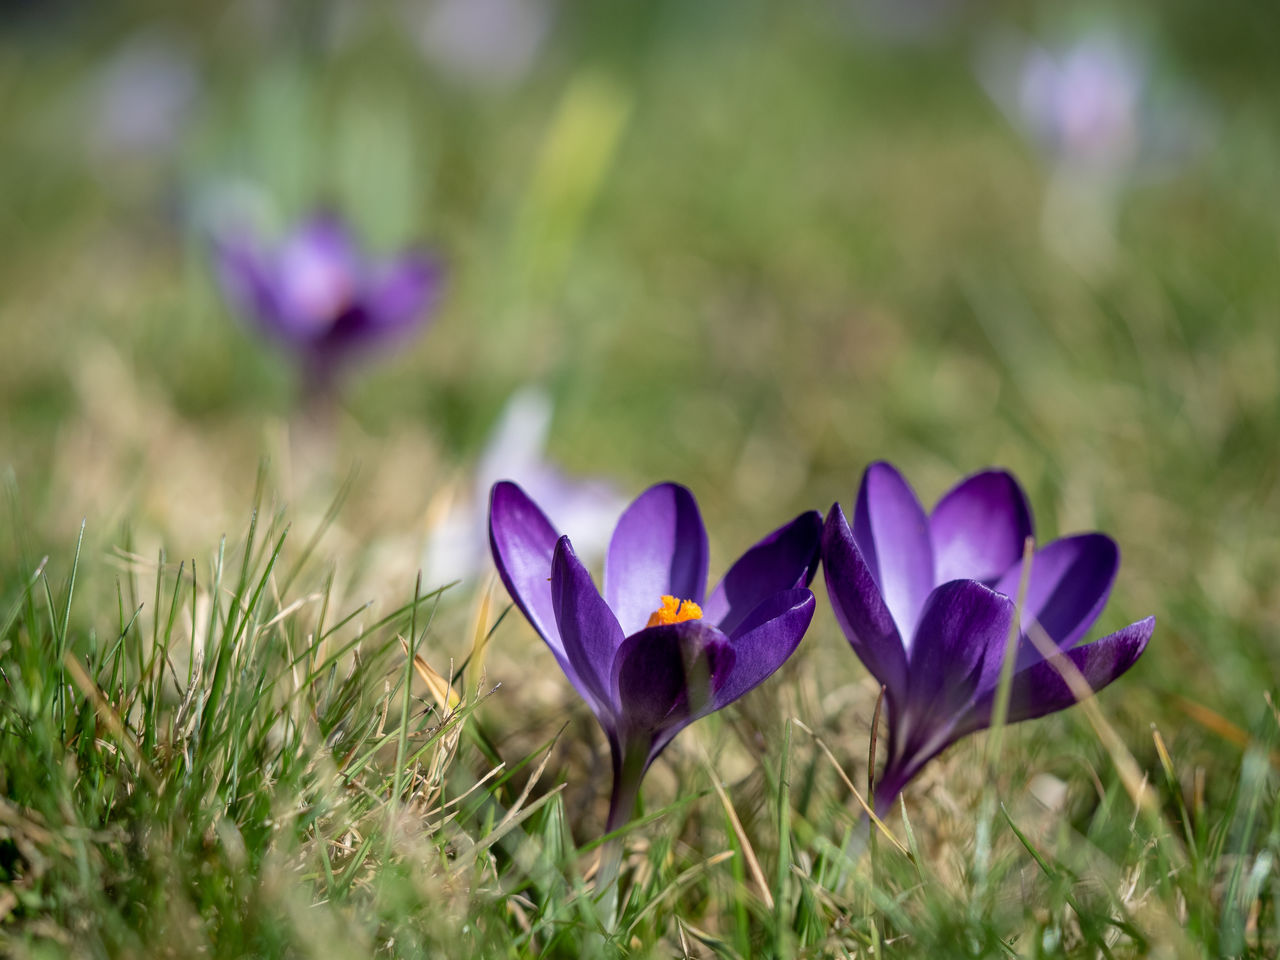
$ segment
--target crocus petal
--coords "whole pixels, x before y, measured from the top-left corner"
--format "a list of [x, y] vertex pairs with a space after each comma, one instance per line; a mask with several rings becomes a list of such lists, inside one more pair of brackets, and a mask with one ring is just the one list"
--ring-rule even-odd
[[897, 627], [875, 581], [870, 568], [864, 560], [839, 504], [833, 504], [823, 531], [822, 554], [823, 570], [828, 592], [837, 621], [860, 660], [877, 679], [892, 690], [905, 691], [907, 672], [906, 652]]
[[773, 674], [793, 653], [810, 625], [816, 606], [815, 598], [807, 588], [798, 588], [780, 592], [760, 603], [739, 625], [730, 638], [735, 658], [733, 667], [716, 692], [715, 707], [719, 709], [745, 694]]
[[927, 517], [912, 489], [894, 467], [881, 461], [868, 467], [862, 479], [854, 519], [854, 539], [904, 639], [909, 647], [925, 601], [934, 585], [934, 564]]
[[614, 531], [606, 557], [604, 595], [626, 633], [631, 634], [643, 629], [665, 594], [701, 604], [704, 596], [709, 558], [707, 535], [694, 497], [687, 488], [672, 482], [650, 487], [627, 508]]
[[[1041, 717], [1071, 706], [1078, 701], [1056, 663], [1059, 657], [1069, 661], [1082, 676], [1094, 693], [1102, 689], [1127, 671], [1144, 651], [1155, 627], [1155, 617], [1148, 617], [1094, 642], [1061, 652], [1054, 660], [1041, 660], [1015, 674], [1011, 684], [1008, 723]], [[990, 690], [977, 699], [957, 726], [956, 737], [990, 725], [996, 690]]]
[[351, 308], [359, 293], [358, 282], [362, 267], [353, 240], [342, 223], [335, 217], [323, 215], [310, 219], [290, 236], [280, 249], [277, 264], [280, 305], [283, 313], [292, 325], [295, 333], [322, 336], [334, 321]]
[[561, 537], [557, 543], [552, 561], [551, 588], [556, 620], [565, 654], [579, 677], [575, 685], [602, 718], [613, 713], [610, 694], [611, 670], [614, 654], [624, 641], [624, 635], [615, 617], [599, 593], [588, 572], [575, 555], [568, 537]]
[[[1023, 613], [1023, 623], [1035, 620], [1060, 649], [1070, 648], [1083, 636], [1101, 613], [1107, 600], [1119, 566], [1119, 550], [1114, 541], [1101, 533], [1089, 533], [1053, 541], [1034, 554]], [[1001, 578], [995, 589], [1012, 597], [1017, 597], [1023, 564], [1019, 563]], [[1025, 639], [1020, 644], [1018, 667], [1022, 668], [1041, 658]]]
[[779, 592], [809, 585], [817, 569], [823, 522], [817, 511], [809, 511], [769, 534], [740, 557], [711, 592], [703, 607], [704, 618], [732, 636], [737, 627], [764, 600]]
[[956, 579], [973, 579], [992, 584], [1023, 556], [1025, 539], [1033, 534], [1033, 523], [1025, 494], [1013, 476], [1006, 471], [986, 471], [966, 478], [944, 496], [930, 514], [929, 527], [934, 554], [936, 582], [941, 583]]
[[565, 666], [567, 662], [557, 626], [550, 582], [553, 558], [558, 538], [553, 526], [536, 504], [514, 483], [503, 481], [494, 484], [490, 495], [489, 528], [491, 550], [498, 573], [511, 598]]
[[408, 253], [375, 270], [363, 297], [371, 322], [384, 336], [407, 329], [424, 316], [441, 291], [442, 271], [438, 262], [420, 253]]
[[613, 667], [612, 682], [620, 719], [630, 733], [642, 731], [658, 736], [665, 732], [673, 733], [717, 708], [719, 691], [735, 664], [735, 652], [726, 635], [701, 619], [647, 628], [626, 638], [618, 650]]
[[231, 303], [269, 332], [278, 335], [287, 334], [287, 325], [281, 316], [279, 303], [272, 281], [272, 271], [258, 250], [255, 241], [247, 235], [228, 235], [217, 238], [213, 246], [219, 282]]
[[984, 660], [999, 659], [1008, 637], [1014, 614], [1014, 603], [1006, 597], [973, 580], [955, 580], [940, 586], [930, 594], [923, 611], [910, 657], [909, 694], [905, 708], [912, 716], [912, 726], [917, 727], [928, 719], [949, 723], [974, 695], [983, 671]]
[[283, 250], [302, 252], [338, 265], [355, 267], [359, 262], [354, 239], [348, 227], [341, 217], [332, 212], [320, 212], [312, 215], [298, 224], [286, 239]]

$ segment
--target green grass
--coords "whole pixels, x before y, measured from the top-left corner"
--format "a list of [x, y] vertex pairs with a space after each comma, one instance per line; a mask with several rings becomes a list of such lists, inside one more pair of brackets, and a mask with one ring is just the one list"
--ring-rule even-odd
[[[144, 1], [55, 21], [27, 13], [0, 37], [0, 464], [13, 480], [0, 533], [0, 953], [17, 957], [310, 956], [1273, 956], [1279, 949], [1276, 677], [1280, 675], [1280, 337], [1276, 330], [1280, 97], [1265, 4], [1169, 5], [1145, 29], [1156, 69], [1195, 86], [1216, 118], [1210, 149], [1171, 179], [1135, 183], [1118, 208], [1115, 260], [1084, 273], [1049, 252], [1040, 233], [1046, 169], [972, 79], [973, 50], [997, 23], [1049, 36], [1065, 17], [1054, 4], [973, 3], [932, 43], [901, 47], [876, 38], [842, 7], [670, 1], [613, 10], [566, 2], [543, 57], [522, 86], [487, 92], [452, 85], [422, 63], [388, 4], [343, 43], [294, 10], [277, 27], [214, 10], [165, 15], [198, 59], [205, 96], [175, 154], [134, 164], [86, 151], [79, 104], [105, 54], [161, 15]], [[550, 455], [574, 472], [612, 477], [627, 495], [668, 477], [692, 486], [707, 516], [715, 569], [798, 510], [849, 502], [868, 460], [893, 459], [930, 503], [960, 475], [991, 463], [1012, 467], [1029, 489], [1040, 539], [1097, 528], [1118, 540], [1125, 556], [1101, 632], [1154, 613], [1155, 638], [1137, 667], [1085, 709], [1010, 728], [958, 743], [913, 784], [872, 843], [848, 785], [864, 789], [876, 692], [825, 607], [792, 663], [744, 700], [685, 731], [648, 774], [639, 817], [623, 833], [622, 901], [611, 930], [591, 892], [607, 802], [608, 752], [595, 722], [498, 586], [484, 615], [485, 578], [418, 584], [425, 539], [441, 503], [465, 494], [489, 428], [512, 388], [542, 383], [557, 401]], [[377, 249], [426, 238], [450, 261], [449, 292], [434, 328], [410, 348], [355, 377], [329, 436], [293, 419], [294, 371], [226, 314], [185, 211], [213, 177], [252, 178], [291, 216], [322, 200], [340, 205]]]
[[[1198, 771], [1188, 797], [1174, 761], [1152, 767], [1131, 797], [1079, 712], [1030, 763], [1023, 749], [985, 782], [977, 744], [955, 747], [927, 793], [912, 789], [887, 824], [898, 836], [866, 845], [866, 823], [835, 765], [856, 766], [858, 741], [834, 716], [777, 717], [772, 737], [752, 733], [750, 707], [736, 721], [707, 720], [661, 760], [681, 786], [675, 796], [661, 774], [651, 777], [644, 814], [620, 835], [626, 851], [617, 923], [608, 929], [587, 879], [599, 842], [569, 809], [603, 801], [603, 778], [583, 779], [574, 767], [603, 745], [584, 732], [583, 707], [529, 752], [503, 741], [508, 691], [485, 680], [468, 689], [469, 663], [460, 658], [451, 696], [423, 684], [402, 651], [464, 650], [435, 617], [444, 592], [414, 593], [384, 614], [331, 607], [332, 578], [305, 549], [293, 554], [283, 514], [259, 505], [242, 539], [221, 543], [210, 559], [179, 562], [119, 555], [114, 618], [81, 628], [76, 607], [100, 591], [83, 556], [40, 560], [6, 602], [0, 651], [5, 697], [0, 717], [0, 869], [5, 891], [0, 946], [13, 956], [670, 955], [672, 949], [725, 957], [882, 955], [990, 956], [1189, 954], [1271, 955], [1277, 943], [1275, 868], [1280, 829], [1269, 748], [1277, 726], [1272, 717], [1243, 755]], [[1099, 783], [1066, 772], [1060, 797], [1038, 804], [1019, 786], [1032, 768], [1058, 769], [1066, 742], [1092, 766]], [[483, 623], [470, 655], [514, 632]], [[725, 778], [744, 751], [761, 750], [757, 766]], [[791, 698], [777, 690], [753, 699], [781, 705]]]

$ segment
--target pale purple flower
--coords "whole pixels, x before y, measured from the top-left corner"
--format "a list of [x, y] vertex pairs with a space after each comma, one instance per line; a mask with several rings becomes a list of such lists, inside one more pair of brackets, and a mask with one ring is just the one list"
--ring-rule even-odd
[[[888, 758], [877, 784], [875, 803], [882, 811], [927, 762], [959, 738], [989, 726], [1007, 640], [1014, 618], [1026, 539], [1034, 532], [1027, 500], [1016, 480], [1003, 470], [978, 473], [958, 483], [927, 515], [907, 482], [890, 464], [877, 462], [864, 473], [851, 529], [838, 503], [826, 519], [822, 550], [824, 574], [837, 620], [861, 662], [884, 687], [889, 727]], [[1033, 622], [1096, 691], [1129, 669], [1144, 650], [1155, 626], [1150, 617], [1094, 642], [1076, 646], [1105, 607], [1119, 564], [1119, 551], [1113, 540], [1097, 532], [1064, 537], [1040, 548], [1033, 554], [1011, 689], [1009, 723], [1039, 717], [1071, 706], [1077, 700], [1054, 662], [1045, 660], [1027, 635]]]
[[1040, 148], [1050, 172], [1042, 213], [1042, 231], [1046, 246], [1082, 271], [1093, 274], [1111, 264], [1116, 248], [1116, 230], [1121, 198], [1131, 182], [1169, 175], [1200, 154], [1208, 141], [1209, 113], [1188, 88], [1161, 74], [1144, 46], [1123, 32], [1099, 28], [1057, 48], [1044, 47], [1010, 32], [993, 34], [981, 51], [977, 66], [984, 87], [1013, 124]]
[[1145, 47], [1121, 32], [1099, 29], [1056, 47], [1045, 47], [1012, 33], [994, 34], [983, 47], [976, 66], [983, 85], [1014, 126], [1020, 129], [1043, 151], [1057, 175], [1095, 183], [1100, 190], [1112, 190], [1129, 178], [1164, 172], [1194, 156], [1204, 144], [1210, 122], [1204, 106], [1187, 86], [1161, 73]]
[[603, 595], [569, 542], [519, 486], [504, 481], [492, 488], [489, 536], [496, 566], [511, 597], [550, 648], [565, 674], [598, 718], [611, 746], [614, 780], [608, 831], [629, 820], [643, 776], [652, 762], [685, 726], [741, 697], [776, 671], [796, 648], [812, 618], [816, 601], [807, 587], [816, 569], [822, 521], [817, 511], [809, 511], [770, 534], [744, 554], [707, 594], [708, 540], [695, 499], [685, 487], [667, 482], [650, 488], [629, 506], [615, 527], [605, 562]]
[[486, 564], [489, 553], [487, 514], [489, 493], [494, 484], [506, 478], [514, 481], [559, 524], [586, 563], [600, 558], [626, 502], [611, 483], [601, 478], [574, 478], [548, 459], [545, 449], [551, 426], [553, 407], [546, 390], [529, 386], [511, 395], [478, 461], [470, 491], [446, 504], [434, 520], [427, 544], [425, 570], [428, 582], [435, 584], [471, 577]]
[[362, 353], [400, 343], [425, 323], [441, 289], [441, 268], [436, 260], [415, 250], [384, 260], [370, 258], [360, 249], [346, 225], [334, 216], [321, 214], [308, 219], [278, 244], [266, 244], [254, 230], [220, 229], [214, 243], [217, 272], [225, 293], [233, 304], [269, 336], [289, 347], [298, 357], [313, 384], [324, 386], [343, 363]]
[[1137, 160], [1142, 132], [1142, 110], [1146, 79], [1146, 65], [1136, 52], [1111, 35], [1101, 35], [1083, 39], [1056, 56], [1043, 48], [1033, 47], [1026, 54], [1018, 84], [1018, 103], [1024, 124], [1043, 148], [1062, 163], [1100, 175], [1116, 175], [1129, 169]]

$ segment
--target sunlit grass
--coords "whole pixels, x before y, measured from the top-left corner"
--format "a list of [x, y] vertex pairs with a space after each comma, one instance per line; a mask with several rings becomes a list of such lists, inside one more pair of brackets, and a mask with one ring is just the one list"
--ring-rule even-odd
[[[1268, 748], [1277, 728], [1274, 716], [1240, 762], [1224, 758], [1208, 771], [1182, 766], [1159, 738], [1119, 749], [1157, 758], [1131, 794], [1079, 709], [1049, 737], [1014, 737], [988, 780], [981, 739], [955, 747], [885, 819], [889, 834], [870, 846], [853, 779], [865, 772], [866, 733], [842, 711], [815, 714], [810, 676], [793, 696], [777, 689], [748, 697], [739, 716], [697, 726], [658, 763], [642, 814], [620, 834], [625, 848], [617, 922], [608, 926], [592, 887], [603, 779], [581, 773], [604, 756], [573, 712], [526, 723], [512, 748], [523, 693], [518, 676], [496, 685], [480, 661], [490, 643], [514, 639], [504, 601], [475, 615], [472, 628], [435, 624], [441, 591], [415, 595], [381, 615], [365, 605], [338, 611], [330, 602], [334, 574], [314, 558], [315, 537], [294, 553], [284, 513], [260, 507], [242, 536], [191, 562], [118, 555], [114, 580], [108, 558], [74, 555], [38, 560], [7, 597], [0, 633], [3, 911], [3, 948], [13, 956], [199, 955], [244, 956], [582, 955], [806, 956], [1135, 954], [1268, 953], [1277, 945], [1274, 895], [1278, 813]], [[76, 609], [115, 592], [114, 615], [104, 619]], [[769, 737], [755, 735], [753, 715], [781, 707]]]

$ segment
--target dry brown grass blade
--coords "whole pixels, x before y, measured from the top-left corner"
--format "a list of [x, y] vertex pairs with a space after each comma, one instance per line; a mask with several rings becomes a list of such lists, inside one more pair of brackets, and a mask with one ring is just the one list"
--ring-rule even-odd
[[[435, 803], [437, 794], [441, 789], [446, 771], [455, 755], [462, 731], [463, 720], [460, 719], [440, 738], [427, 769], [424, 782], [426, 788], [424, 802], [428, 807]], [[455, 712], [463, 703], [463, 699], [452, 687], [451, 681], [434, 670], [421, 655], [414, 652], [413, 657], [414, 670], [427, 687], [438, 709], [443, 724], [448, 724], [455, 716]], [[405, 638], [400, 637], [402, 648], [407, 656], [411, 650]]]
[[1159, 761], [1164, 769], [1167, 777], [1172, 782], [1176, 782], [1176, 773], [1172, 758], [1162, 735], [1153, 722], [1151, 730]]
[[764, 902], [770, 910], [774, 910], [774, 901], [766, 879], [753, 847], [746, 835], [736, 811], [722, 786], [709, 758], [704, 751], [703, 762], [710, 780], [722, 804], [746, 860], [748, 868]]
[[[461, 696], [454, 691], [449, 681], [432, 668], [421, 655], [415, 653], [413, 659], [414, 670], [427, 687], [442, 714], [446, 714], [460, 706], [462, 702]], [[405, 654], [409, 655], [409, 644], [402, 636], [400, 642]]]
[[[255, 632], [259, 635], [266, 632], [306, 605], [323, 600], [325, 596], [321, 593], [312, 593], [294, 601], [266, 622], [259, 626]], [[277, 603], [281, 602], [277, 597]]]
[[62, 851], [67, 855], [71, 855], [71, 847], [63, 840], [36, 820], [37, 814], [33, 811], [23, 810], [12, 805], [4, 798], [0, 796], [0, 825], [25, 835], [38, 844], [47, 845], [59, 844]]
[[144, 780], [152, 789], [159, 790], [159, 782], [143, 757], [140, 749], [109, 701], [74, 655], [69, 650], [64, 656], [64, 666], [83, 695], [92, 702], [99, 717], [108, 728]]
[[[1172, 694], [1171, 699], [1174, 704], [1195, 722], [1232, 744], [1245, 748], [1256, 745], [1256, 741], [1245, 730], [1212, 709], [1182, 695]], [[1270, 751], [1269, 758], [1273, 766], [1280, 768], [1280, 751]]]
[[506, 763], [501, 763], [486, 773], [459, 795], [438, 806], [425, 811], [424, 817], [428, 817], [443, 813], [461, 802], [478, 790], [486, 783], [506, 769]]
[[1022, 563], [1017, 594], [1015, 598], [1014, 614], [1008, 629], [990, 721], [986, 755], [989, 783], [996, 783], [996, 773], [1006, 727], [1013, 679], [1017, 657], [1016, 653], [1030, 580], [1035, 544], [1034, 537], [1028, 536], [1024, 539]]
[[821, 738], [801, 721], [793, 717], [793, 722], [809, 735], [824, 753], [835, 770], [872, 822], [902, 855], [910, 860], [913, 859], [909, 851], [894, 835], [868, 804], [841, 766], [834, 754]]
[[877, 758], [878, 737], [883, 707], [887, 690], [885, 686], [881, 685], [874, 709], [869, 738], [868, 751], [867, 795], [874, 797], [875, 789], [875, 770]]
[[499, 829], [516, 815], [528, 798], [534, 787], [541, 777], [559, 740], [559, 734], [557, 734], [545, 751], [544, 755], [512, 807], [499, 823], [495, 829]]
[[464, 687], [468, 692], [478, 689], [483, 676], [483, 664], [491, 627], [490, 622], [494, 589], [497, 581], [495, 576], [491, 576], [482, 590], [477, 608], [473, 630], [472, 647], [466, 663], [464, 679]]

